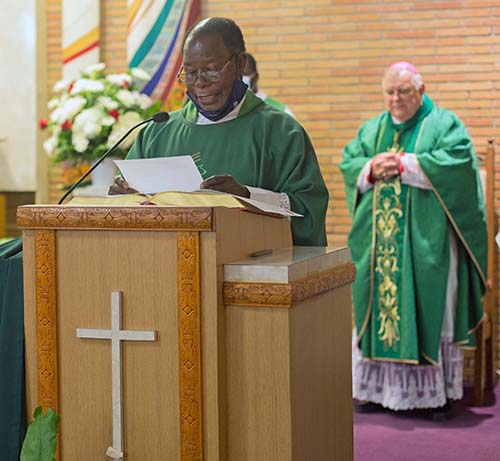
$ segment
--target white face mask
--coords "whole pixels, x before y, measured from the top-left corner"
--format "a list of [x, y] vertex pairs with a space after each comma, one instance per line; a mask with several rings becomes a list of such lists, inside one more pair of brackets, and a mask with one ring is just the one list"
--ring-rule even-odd
[[242, 78], [243, 83], [247, 84], [250, 88], [251, 86], [252, 76], [243, 75]]

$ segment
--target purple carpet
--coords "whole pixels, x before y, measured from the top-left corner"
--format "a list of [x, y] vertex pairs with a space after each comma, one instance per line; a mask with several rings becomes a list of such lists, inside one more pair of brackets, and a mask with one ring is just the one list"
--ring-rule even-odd
[[486, 405], [481, 407], [472, 406], [472, 393], [470, 389], [465, 389], [463, 401], [453, 402], [453, 410], [448, 421], [439, 423], [433, 422], [428, 413], [424, 411], [398, 412], [385, 411], [378, 413], [364, 414], [354, 413], [354, 457], [355, 461], [475, 461], [500, 461], [500, 385], [497, 385], [495, 391], [486, 395]]

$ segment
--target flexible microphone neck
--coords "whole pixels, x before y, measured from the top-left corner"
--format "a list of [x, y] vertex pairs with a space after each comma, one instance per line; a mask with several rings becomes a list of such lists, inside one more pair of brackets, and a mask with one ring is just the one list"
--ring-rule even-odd
[[56, 204], [61, 205], [64, 201], [73, 191], [79, 185], [99, 166], [106, 157], [118, 147], [121, 143], [132, 131], [141, 126], [152, 121], [156, 123], [163, 123], [169, 119], [169, 114], [166, 112], [160, 112], [153, 115], [152, 117], [142, 121], [133, 126], [116, 142], [96, 161], [92, 167], [73, 184], [64, 194]]

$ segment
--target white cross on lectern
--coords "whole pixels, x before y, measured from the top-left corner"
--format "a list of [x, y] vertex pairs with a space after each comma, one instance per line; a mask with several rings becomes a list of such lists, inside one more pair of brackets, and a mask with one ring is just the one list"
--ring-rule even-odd
[[122, 382], [121, 377], [121, 342], [126, 340], [135, 341], [156, 341], [156, 331], [121, 330], [121, 292], [116, 291], [111, 294], [112, 307], [112, 319], [111, 330], [87, 329], [77, 328], [76, 333], [77, 337], [87, 339], [110, 339], [112, 348], [112, 392], [113, 414], [113, 447], [109, 447], [107, 451], [107, 455], [115, 459], [121, 460], [123, 456], [122, 433], [122, 397], [121, 386]]

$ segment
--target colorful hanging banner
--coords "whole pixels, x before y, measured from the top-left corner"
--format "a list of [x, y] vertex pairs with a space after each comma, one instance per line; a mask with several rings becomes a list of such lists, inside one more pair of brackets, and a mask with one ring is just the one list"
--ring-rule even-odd
[[92, 64], [98, 63], [100, 58], [99, 53], [100, 27], [99, 25], [100, 17], [99, 11], [100, 7], [100, 0], [63, 0], [62, 10], [63, 32], [62, 37], [63, 59], [63, 79], [74, 79], [80, 77], [80, 71]]
[[200, 0], [128, 0], [128, 43], [127, 48], [129, 68], [139, 67], [152, 77], [142, 88], [142, 92], [152, 97], [153, 100], [163, 100], [162, 109], [168, 111], [178, 109], [182, 104], [184, 98], [185, 88], [177, 82], [176, 75], [182, 63], [182, 46], [186, 32], [200, 17]]

